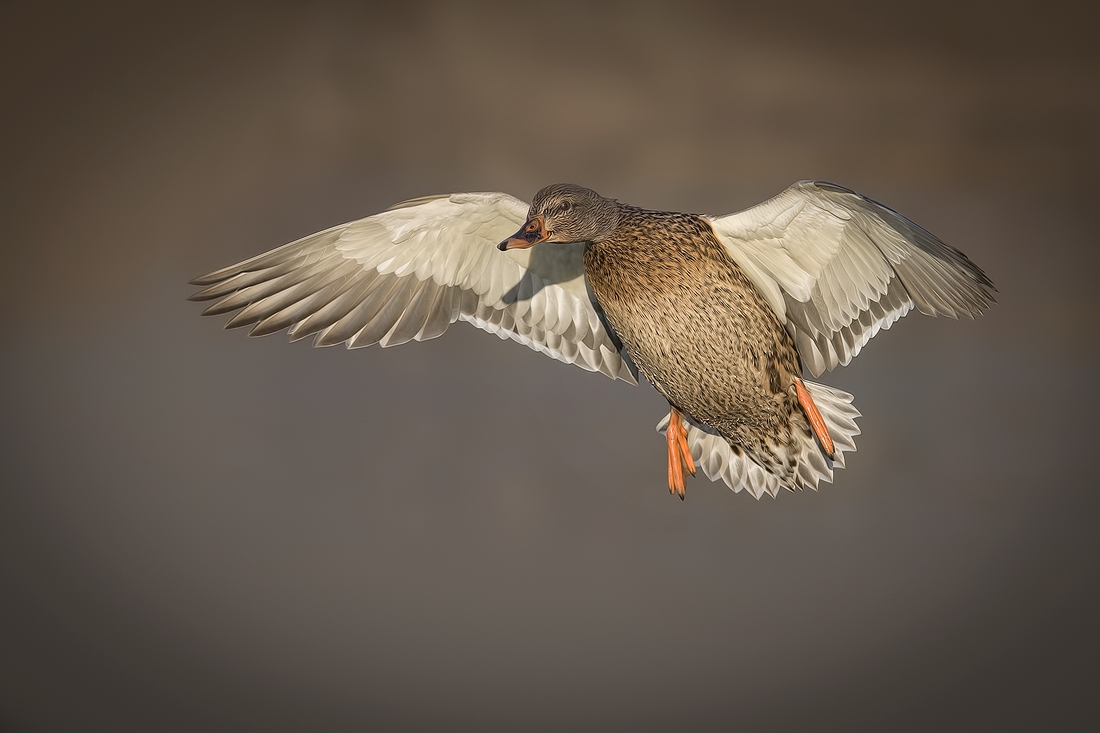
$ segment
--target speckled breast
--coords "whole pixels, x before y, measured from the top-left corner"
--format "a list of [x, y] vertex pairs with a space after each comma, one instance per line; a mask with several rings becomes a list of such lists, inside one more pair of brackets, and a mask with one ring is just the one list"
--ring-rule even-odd
[[770, 307], [722, 246], [705, 220], [694, 215], [629, 209], [611, 239], [589, 245], [585, 253], [586, 274], [598, 302], [638, 368], [671, 403], [697, 420], [726, 433], [740, 426], [786, 423], [790, 414], [788, 387], [800, 368], [794, 344]]

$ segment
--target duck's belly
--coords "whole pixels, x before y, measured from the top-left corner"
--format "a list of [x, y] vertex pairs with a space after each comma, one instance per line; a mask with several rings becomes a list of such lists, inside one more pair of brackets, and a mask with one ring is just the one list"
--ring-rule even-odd
[[712, 248], [678, 248], [666, 253], [647, 250], [646, 256], [615, 264], [613, 251], [603, 252], [592, 246], [586, 254], [586, 268], [591, 287], [606, 316], [641, 373], [678, 409], [750, 449], [763, 443], [784, 444], [790, 441], [790, 419], [797, 402], [791, 384], [800, 371], [794, 343], [760, 294], [724, 250], [717, 252]]

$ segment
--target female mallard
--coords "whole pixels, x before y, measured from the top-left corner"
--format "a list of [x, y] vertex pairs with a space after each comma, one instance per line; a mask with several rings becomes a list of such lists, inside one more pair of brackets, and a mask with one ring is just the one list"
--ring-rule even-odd
[[670, 412], [657, 428], [667, 436], [669, 490], [684, 498], [684, 474], [699, 464], [708, 477], [758, 497], [830, 482], [858, 432], [851, 394], [802, 379], [803, 368], [813, 376], [850, 361], [870, 338], [915, 307], [924, 314], [975, 317], [993, 302], [991, 281], [967, 257], [889, 208], [833, 183], [801, 181], [767, 202], [738, 213], [719, 217], [639, 209], [568, 183], [539, 190], [530, 206], [503, 193], [465, 193], [414, 199], [364, 219], [329, 229], [192, 281], [203, 288], [192, 300], [220, 299], [203, 314], [237, 312], [226, 327], [253, 325], [250, 335], [266, 335], [288, 327], [292, 341], [316, 334], [315, 345], [389, 346], [437, 337], [459, 318], [568, 363], [634, 383], [640, 371], [669, 402]]

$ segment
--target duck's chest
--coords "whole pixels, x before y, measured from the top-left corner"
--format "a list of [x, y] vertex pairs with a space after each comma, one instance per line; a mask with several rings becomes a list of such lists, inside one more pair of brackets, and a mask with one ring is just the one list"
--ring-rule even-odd
[[641, 221], [627, 221], [610, 240], [589, 245], [584, 254], [588, 281], [607, 318], [641, 371], [667, 396], [710, 388], [736, 391], [784, 388], [785, 375], [797, 370], [797, 357], [789, 335], [752, 283], [730, 257], [704, 220], [690, 215], [647, 212]]

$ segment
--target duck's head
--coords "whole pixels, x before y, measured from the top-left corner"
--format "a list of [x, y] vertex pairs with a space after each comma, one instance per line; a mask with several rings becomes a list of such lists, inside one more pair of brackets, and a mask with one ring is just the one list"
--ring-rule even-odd
[[499, 250], [524, 249], [542, 242], [567, 243], [587, 241], [598, 242], [610, 236], [619, 222], [620, 206], [616, 200], [604, 198], [590, 189], [572, 184], [555, 184], [541, 189], [535, 196], [528, 213], [526, 223], [513, 235], [498, 245]]

